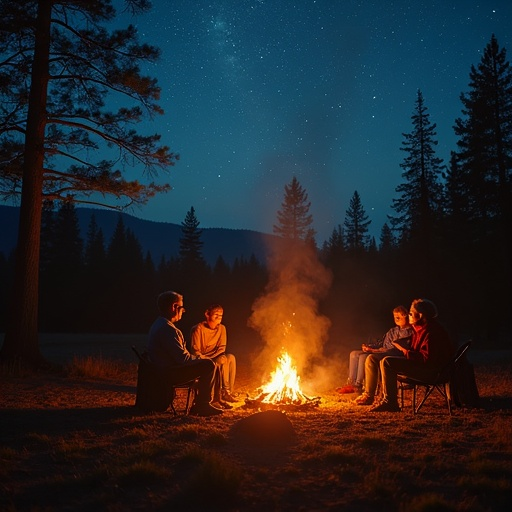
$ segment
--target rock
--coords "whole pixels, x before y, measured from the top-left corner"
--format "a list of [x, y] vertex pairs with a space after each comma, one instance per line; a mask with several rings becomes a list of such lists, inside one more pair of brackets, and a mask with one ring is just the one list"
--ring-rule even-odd
[[295, 438], [296, 434], [292, 424], [286, 415], [279, 411], [270, 410], [259, 412], [242, 419], [233, 426], [233, 434], [247, 442], [269, 444], [289, 442]]

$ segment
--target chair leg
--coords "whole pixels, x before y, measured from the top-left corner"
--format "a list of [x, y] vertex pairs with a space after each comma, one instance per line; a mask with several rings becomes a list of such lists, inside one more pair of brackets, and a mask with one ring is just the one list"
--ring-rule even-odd
[[177, 416], [177, 412], [175, 408], [174, 401], [176, 397], [176, 390], [173, 386], [172, 390], [172, 394], [171, 397], [170, 406], [174, 416]]
[[187, 397], [185, 413], [187, 416], [189, 413], [190, 408], [191, 404], [190, 401], [191, 395], [193, 391], [193, 387], [189, 385], [187, 393]]
[[449, 415], [453, 414], [452, 413], [451, 401], [449, 391], [449, 385], [446, 383], [442, 383], [443, 389], [439, 388], [438, 389], [440, 392], [444, 397], [445, 398], [448, 409]]

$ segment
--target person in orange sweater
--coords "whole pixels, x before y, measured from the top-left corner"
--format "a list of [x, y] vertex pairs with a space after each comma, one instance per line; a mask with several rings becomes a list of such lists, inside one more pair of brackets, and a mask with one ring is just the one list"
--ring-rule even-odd
[[237, 402], [237, 400], [233, 395], [234, 384], [236, 375], [236, 359], [234, 355], [226, 352], [227, 342], [227, 331], [225, 326], [221, 323], [223, 318], [223, 307], [218, 304], [213, 304], [206, 309], [205, 314], [205, 320], [193, 326], [191, 330], [190, 342], [191, 346], [191, 352], [198, 358], [208, 358], [214, 361], [216, 368], [216, 375], [213, 394], [213, 403], [220, 406], [225, 409], [232, 409], [228, 402]]

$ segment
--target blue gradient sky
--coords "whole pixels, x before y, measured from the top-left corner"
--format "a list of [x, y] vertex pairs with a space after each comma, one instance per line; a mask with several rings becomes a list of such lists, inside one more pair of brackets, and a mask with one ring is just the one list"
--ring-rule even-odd
[[396, 186], [401, 183], [402, 133], [412, 131], [411, 119], [418, 89], [422, 90], [432, 123], [437, 123], [438, 156], [448, 163], [450, 150], [455, 149], [454, 120], [461, 115], [460, 93], [468, 90], [470, 67], [478, 64], [493, 32], [511, 60], [512, 1], [506, 0], [432, 0], [428, 1], [284, 0], [154, 0], [151, 14], [135, 19], [123, 14], [120, 23], [136, 23], [142, 40], [162, 48], [162, 60], [147, 72], [159, 78], [165, 115], [148, 125], [148, 129], [162, 134], [164, 142], [182, 157], [169, 174], [160, 178], [174, 186], [170, 193], [153, 199], [143, 208], [129, 213], [150, 220], [180, 223], [192, 205], [202, 227], [245, 228], [271, 233], [284, 195], [284, 187], [295, 175], [308, 193], [319, 245], [328, 238], [336, 226], [343, 223], [351, 196], [357, 190], [371, 222], [370, 230], [377, 240], [391, 210]]

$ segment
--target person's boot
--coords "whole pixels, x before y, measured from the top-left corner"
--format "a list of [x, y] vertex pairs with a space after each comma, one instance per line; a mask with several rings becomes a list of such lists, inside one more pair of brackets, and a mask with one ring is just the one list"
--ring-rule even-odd
[[213, 405], [222, 409], [232, 409], [233, 407], [226, 401], [222, 399], [222, 395], [215, 395], [212, 401], [212, 405]]
[[231, 394], [229, 390], [230, 389], [223, 388], [221, 394], [221, 399], [226, 402], [237, 402], [238, 400], [234, 397]]

